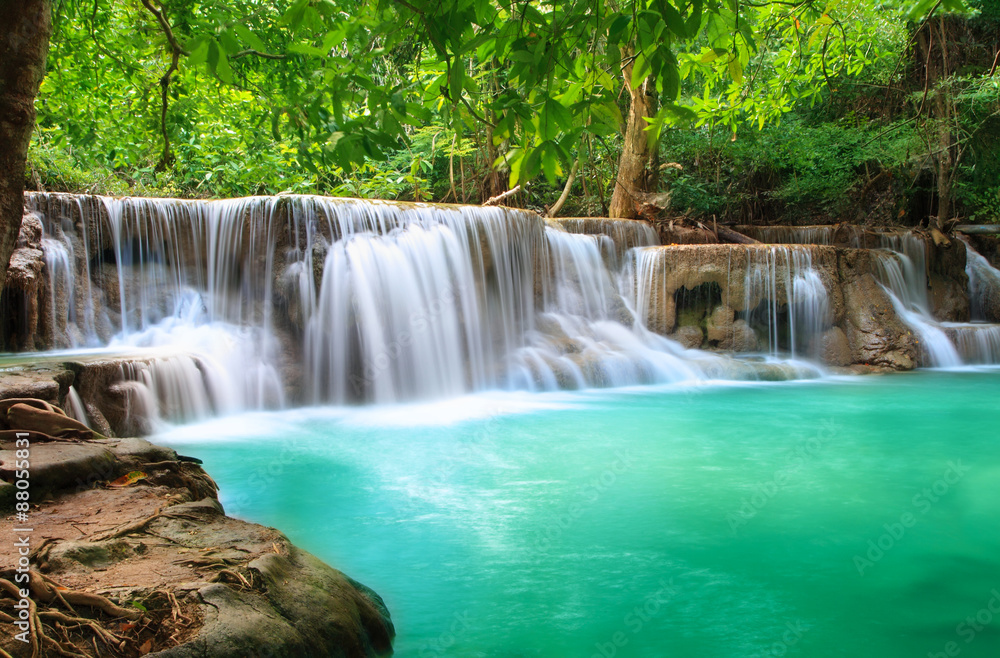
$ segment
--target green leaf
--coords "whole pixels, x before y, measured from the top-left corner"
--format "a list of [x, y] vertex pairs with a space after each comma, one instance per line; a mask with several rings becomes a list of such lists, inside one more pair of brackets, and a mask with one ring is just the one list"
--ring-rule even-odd
[[552, 98], [548, 98], [545, 102], [543, 109], [541, 121], [542, 126], [543, 138], [547, 140], [554, 139], [557, 134], [561, 131], [567, 131], [572, 128], [573, 121], [572, 114], [559, 102]]
[[542, 170], [547, 180], [552, 185], [556, 185], [558, 178], [562, 173], [558, 150], [553, 143], [547, 142], [542, 144], [539, 150], [541, 153], [541, 162]]
[[233, 29], [237, 36], [246, 44], [251, 48], [261, 52], [266, 52], [267, 48], [263, 41], [252, 32], [249, 28], [242, 24], [235, 24]]
[[694, 0], [692, 3], [692, 12], [686, 22], [686, 26], [689, 38], [694, 38], [697, 34], [701, 27], [703, 3], [703, 0]]
[[644, 52], [640, 52], [636, 57], [634, 61], [630, 81], [630, 85], [632, 89], [638, 88], [648, 77], [653, 70]]
[[743, 70], [742, 64], [740, 62], [738, 57], [734, 56], [729, 60], [728, 68], [730, 75], [734, 82], [738, 85], [742, 85], [744, 81]]
[[465, 74], [463, 61], [457, 57], [451, 64], [449, 75], [449, 95], [453, 105], [457, 105], [460, 101], [462, 94]]
[[677, 9], [672, 6], [669, 1], [665, 0], [659, 4], [663, 18], [670, 30], [681, 39], [686, 39], [688, 36], [688, 30], [683, 19]]
[[206, 62], [209, 50], [209, 40], [203, 37], [199, 37], [189, 46], [190, 54], [186, 60], [187, 65], [193, 68]]
[[282, 16], [279, 22], [280, 24], [289, 26], [293, 30], [297, 29], [301, 23], [306, 9], [310, 0], [296, 0]]
[[680, 75], [678, 66], [676, 62], [667, 60], [663, 65], [659, 78], [662, 82], [662, 91], [665, 97], [669, 100], [673, 100], [678, 97], [680, 90]]
[[234, 75], [227, 56], [225, 52], [220, 49], [218, 61], [216, 67], [215, 72], [221, 81], [227, 84], [233, 84], [234, 80]]
[[287, 46], [288, 53], [307, 55], [321, 57], [327, 53], [320, 48], [306, 43], [292, 43]]

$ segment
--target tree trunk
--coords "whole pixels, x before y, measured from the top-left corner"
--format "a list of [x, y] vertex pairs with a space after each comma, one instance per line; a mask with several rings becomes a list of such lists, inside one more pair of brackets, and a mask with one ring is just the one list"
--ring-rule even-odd
[[950, 218], [952, 171], [952, 136], [948, 112], [948, 100], [943, 98], [945, 91], [938, 91], [938, 121], [940, 122], [938, 132], [938, 143], [939, 153], [937, 157], [937, 185], [938, 201], [937, 228], [942, 231]]
[[[23, 200], [27, 151], [35, 119], [34, 100], [44, 73], [51, 28], [50, 0], [0, 0], [0, 98], [0, 264], [5, 274], [18, 234], [24, 209]], [[0, 276], [0, 292], [3, 287], [5, 276]]]
[[[648, 123], [645, 119], [655, 115], [655, 99], [652, 88], [653, 80], [648, 78], [634, 90], [630, 88], [631, 102], [625, 132], [623, 148], [608, 214], [612, 218], [634, 218], [638, 215], [637, 201], [631, 192], [648, 192], [650, 172], [650, 146], [646, 129]], [[626, 84], [630, 87], [632, 66], [628, 65], [623, 72]]]
[[947, 43], [948, 35], [945, 20], [942, 16], [939, 20], [941, 61], [941, 71], [935, 96], [935, 108], [938, 121], [938, 147], [940, 151], [937, 161], [938, 212], [937, 219], [937, 228], [942, 231], [950, 218], [952, 181], [954, 163], [952, 149], [953, 143], [951, 119], [951, 95], [949, 85], [946, 81], [951, 73], [950, 69]]

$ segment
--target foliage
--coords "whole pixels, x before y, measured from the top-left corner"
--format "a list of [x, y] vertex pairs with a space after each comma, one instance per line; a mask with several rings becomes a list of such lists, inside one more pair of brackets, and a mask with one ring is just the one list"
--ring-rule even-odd
[[[823, 116], [830, 99], [900, 82], [909, 64], [907, 17], [917, 22], [930, 11], [962, 8], [957, 0], [867, 3], [858, 0], [745, 3], [728, 0], [531, 0], [409, 0], [396, 2], [347, 0], [129, 0], [63, 0], [57, 7], [49, 70], [38, 104], [39, 127], [31, 151], [32, 175], [49, 187], [138, 194], [222, 196], [298, 192], [424, 200], [475, 201], [521, 182], [526, 190], [520, 202], [542, 207], [557, 198], [570, 165], [582, 163], [569, 210], [602, 213], [614, 184], [629, 89], [651, 80], [659, 110], [649, 123], [650, 137], [662, 139], [663, 158], [684, 162], [688, 168], [672, 182], [675, 206], [723, 216], [758, 196], [778, 210], [799, 206], [836, 215], [845, 190], [862, 185], [873, 169], [912, 167], [913, 134], [905, 125], [875, 140], [884, 129], [844, 112]], [[985, 204], [982, 187], [960, 187], [962, 198]], [[970, 125], [970, 144], [991, 134]], [[505, 172], [498, 184], [493, 169]]]
[[846, 216], [855, 198], [849, 191], [858, 192], [868, 180], [884, 170], [903, 177], [910, 166], [908, 155], [918, 143], [912, 130], [897, 130], [885, 141], [875, 139], [881, 129], [868, 123], [812, 121], [795, 112], [759, 131], [744, 131], [733, 141], [726, 130], [704, 128], [692, 131], [677, 131], [665, 136], [663, 146], [665, 152], [685, 166], [671, 183], [673, 208], [693, 215], [746, 222], [780, 218], [793, 223]]

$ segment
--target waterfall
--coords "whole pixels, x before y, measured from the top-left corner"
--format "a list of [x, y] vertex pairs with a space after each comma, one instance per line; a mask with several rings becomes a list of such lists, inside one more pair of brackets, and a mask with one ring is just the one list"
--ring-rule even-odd
[[74, 386], [70, 385], [66, 397], [67, 415], [89, 426], [89, 423], [83, 402], [78, 392]]
[[534, 285], [533, 242], [541, 238], [529, 215], [494, 209], [443, 210], [425, 207], [405, 226], [378, 237], [362, 233], [343, 238], [328, 246], [316, 307], [305, 312], [305, 359], [313, 401], [347, 402], [361, 400], [383, 402], [420, 397], [438, 397], [510, 383], [497, 366], [501, 359], [520, 345], [522, 333], [532, 328]]
[[625, 254], [632, 248], [660, 245], [659, 239], [653, 227], [647, 222], [638, 220], [593, 218], [557, 218], [548, 220], [552, 224], [561, 228], [567, 232], [575, 234], [584, 234], [603, 237], [599, 242], [602, 254], [612, 269], [619, 269], [624, 261]]
[[306, 197], [264, 197], [207, 202], [30, 194], [25, 199], [63, 241], [51, 244], [51, 272], [65, 272], [66, 287], [77, 296], [66, 322], [66, 345], [101, 345], [110, 352], [136, 354], [137, 362], [122, 372], [128, 404], [154, 422], [287, 404], [289, 371], [302, 373], [293, 394], [313, 403], [387, 402], [448, 396], [490, 388], [544, 389], [693, 379], [703, 376], [682, 347], [635, 324], [616, 273], [629, 249], [657, 242], [651, 227], [641, 222], [609, 221], [602, 235], [572, 234], [532, 213], [501, 208], [456, 207]]
[[966, 272], [969, 279], [970, 310], [973, 321], [1000, 321], [1000, 270], [993, 267], [987, 259], [977, 252], [967, 240], [962, 239], [966, 246], [967, 258]]
[[[48, 302], [47, 317], [51, 331], [58, 332], [60, 327], [64, 331], [75, 322], [75, 303], [72, 246], [59, 240], [43, 236], [41, 243], [47, 271], [48, 287]], [[78, 339], [74, 336], [64, 334], [63, 338], [55, 344], [59, 347], [75, 347]]]
[[[831, 335], [838, 252], [831, 246], [769, 245], [659, 246], [655, 232], [646, 222], [581, 218], [546, 220], [531, 212], [509, 209], [287, 196], [210, 201], [116, 198], [28, 193], [25, 203], [43, 217], [50, 343], [57, 347], [90, 348], [134, 359], [122, 372], [121, 397], [153, 423], [304, 402], [347, 404], [438, 398], [493, 388], [541, 390], [711, 379], [816, 375], [820, 369], [799, 364], [800, 359], [819, 360], [824, 336]], [[941, 366], [997, 360], [995, 331], [984, 326], [938, 323], [930, 316], [925, 239], [916, 235], [836, 227], [759, 228], [758, 236], [778, 241], [838, 244], [873, 241], [885, 250], [876, 271], [902, 318], [920, 337], [926, 364]], [[985, 317], [997, 274], [970, 251], [970, 277], [976, 318]], [[728, 353], [728, 357], [701, 351], [702, 346]]]
[[[926, 269], [915, 264], [909, 255], [901, 251], [884, 251], [876, 261], [878, 278], [892, 300], [896, 312], [918, 337], [924, 364], [931, 367], [954, 367], [962, 364], [962, 359], [946, 333], [931, 315], [926, 283]], [[894, 245], [908, 247], [909, 253], [917, 253], [917, 249], [911, 245]], [[919, 262], [925, 262], [922, 248], [919, 252]]]
[[[751, 251], [751, 262], [746, 271], [744, 287], [745, 300], [744, 305], [752, 324], [758, 323], [766, 327], [768, 351], [775, 357], [782, 351], [783, 344], [792, 358], [806, 356], [806, 345], [832, 324], [832, 314], [825, 285], [813, 265], [810, 250], [776, 246]], [[782, 336], [782, 331], [787, 327], [787, 336]], [[787, 315], [787, 322], [782, 321], [782, 315]]]
[[635, 250], [625, 274], [632, 283], [629, 297], [642, 324], [654, 332], [700, 336], [704, 326], [704, 338], [710, 345], [734, 352], [764, 352], [772, 357], [816, 357], [818, 349], [818, 337], [833, 321], [826, 284], [812, 261], [812, 248], [763, 245], [758, 246], [702, 245], [697, 247], [681, 246]]

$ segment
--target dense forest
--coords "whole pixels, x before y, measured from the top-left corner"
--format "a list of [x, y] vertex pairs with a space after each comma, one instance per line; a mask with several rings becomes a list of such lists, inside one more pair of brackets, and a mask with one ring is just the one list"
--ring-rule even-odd
[[1000, 6], [993, 0], [936, 3], [639, 1], [487, 2], [476, 0], [389, 2], [211, 0], [71, 1], [55, 1], [47, 73], [37, 98], [37, 125], [28, 154], [28, 188], [124, 195], [223, 197], [287, 192], [445, 202], [481, 202], [521, 185], [504, 203], [561, 215], [632, 216], [650, 206], [661, 215], [744, 223], [919, 222], [931, 217], [989, 223], [1000, 219], [1000, 88], [996, 74], [1000, 35]]

